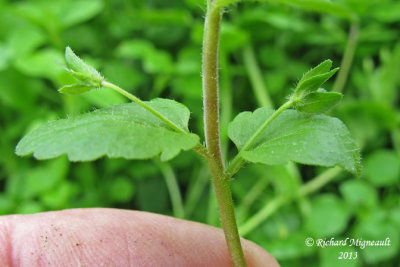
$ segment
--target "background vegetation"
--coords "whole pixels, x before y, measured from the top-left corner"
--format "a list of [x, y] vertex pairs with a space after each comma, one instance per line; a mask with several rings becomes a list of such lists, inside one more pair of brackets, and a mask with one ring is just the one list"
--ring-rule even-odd
[[[226, 137], [226, 125], [240, 111], [253, 110], [260, 106], [279, 106], [302, 74], [326, 58], [332, 59], [335, 66], [340, 66], [347, 46], [346, 60], [354, 59], [346, 82], [345, 76], [327, 83], [326, 88], [344, 92], [344, 100], [330, 113], [345, 121], [362, 150], [364, 170], [363, 176], [359, 178], [335, 168], [330, 170], [307, 166], [267, 166], [261, 165], [249, 166], [239, 172], [232, 184], [241, 234], [271, 252], [283, 266], [398, 266], [400, 262], [400, 74], [400, 2], [393, 0], [338, 0], [333, 2], [337, 8], [326, 8], [321, 0], [306, 0], [293, 5], [248, 3], [230, 7], [224, 18], [221, 42], [221, 101], [223, 149], [234, 153], [234, 147]], [[95, 91], [76, 97], [57, 94], [57, 88], [71, 80], [63, 69], [63, 51], [67, 44], [87, 61], [100, 69], [106, 78], [145, 100], [161, 96], [179, 100], [193, 111], [191, 129], [202, 132], [201, 51], [205, 0], [166, 1], [156, 0], [27, 1], [2, 0], [0, 7], [0, 214], [26, 213], [82, 207], [111, 207], [143, 210], [176, 216], [213, 225], [219, 225], [216, 201], [210, 191], [210, 179], [205, 163], [193, 152], [183, 153], [169, 163], [104, 158], [92, 163], [69, 163], [65, 157], [42, 162], [29, 158], [19, 158], [13, 154], [15, 146], [23, 134], [44, 122], [128, 101], [111, 91]], [[356, 238], [375, 240], [391, 239], [391, 246], [379, 248], [335, 247], [324, 248], [306, 247], [306, 237], [329, 239]], [[359, 252], [358, 260], [337, 260], [340, 251]], [[183, 207], [177, 194], [171, 193], [176, 178], [183, 200]]]

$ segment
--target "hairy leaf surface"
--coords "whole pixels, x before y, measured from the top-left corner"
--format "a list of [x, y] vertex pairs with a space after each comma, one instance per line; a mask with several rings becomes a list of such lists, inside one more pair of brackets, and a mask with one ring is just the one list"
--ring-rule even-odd
[[328, 92], [318, 91], [313, 93], [309, 94], [301, 101], [299, 105], [294, 108], [299, 111], [308, 113], [319, 114], [325, 112], [334, 106], [341, 100], [343, 96], [341, 93], [333, 92]]
[[255, 141], [247, 151], [240, 151], [261, 125], [271, 116], [274, 111], [268, 108], [261, 108], [253, 112], [244, 112], [238, 115], [229, 126], [228, 135], [238, 148], [242, 157], [247, 161], [272, 165], [277, 164], [283, 164], [290, 160], [299, 163], [331, 167], [336, 165], [340, 166], [349, 171], [359, 175], [361, 171], [360, 156], [357, 146], [353, 141], [346, 126], [339, 119], [323, 115], [318, 115], [306, 116], [294, 110], [287, 110], [277, 117], [259, 137]]
[[75, 117], [53, 121], [39, 127], [24, 137], [16, 147], [16, 153], [21, 156], [27, 155], [31, 153], [38, 159], [47, 159], [66, 154], [71, 161], [85, 161], [94, 160], [105, 155], [111, 157], [123, 157], [129, 159], [145, 159], [160, 155], [161, 160], [168, 160], [174, 157], [182, 150], [190, 149], [199, 143], [199, 136], [188, 132], [189, 110], [183, 105], [172, 100], [160, 99], [145, 102], [188, 133], [180, 133], [176, 132], [154, 115], [137, 104], [133, 103], [118, 105]]

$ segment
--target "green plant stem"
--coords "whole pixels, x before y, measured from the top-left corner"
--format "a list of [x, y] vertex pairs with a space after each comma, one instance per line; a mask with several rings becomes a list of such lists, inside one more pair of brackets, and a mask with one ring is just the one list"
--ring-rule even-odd
[[148, 105], [137, 97], [131, 94], [125, 90], [116, 85], [113, 84], [106, 81], [102, 81], [102, 85], [105, 87], [109, 88], [123, 95], [134, 102], [141, 106], [150, 112], [163, 121], [173, 129], [177, 132], [182, 133], [186, 133], [188, 132], [182, 129], [170, 120], [160, 113]]
[[211, 170], [212, 176], [212, 180], [219, 208], [222, 226], [224, 231], [225, 237], [233, 264], [236, 267], [242, 267], [247, 266], [244, 256], [241, 244], [235, 217], [232, 196], [228, 179], [224, 179], [224, 174], [222, 170]]
[[174, 217], [181, 218], [183, 219], [185, 217], [181, 193], [179, 187], [177, 180], [177, 178], [173, 170], [170, 165], [170, 164], [162, 162], [158, 162], [158, 164], [165, 180], [167, 187], [171, 200], [172, 208]]
[[213, 7], [213, 0], [209, 0], [205, 22], [203, 45], [203, 63], [202, 67], [203, 83], [203, 93], [204, 121], [206, 145], [210, 155], [208, 159], [209, 167], [211, 172], [212, 180], [218, 203], [222, 225], [230, 254], [234, 266], [247, 266], [242, 249], [235, 218], [232, 198], [229, 183], [225, 178], [224, 171], [224, 166], [222, 158], [220, 140], [219, 118], [218, 79], [218, 57], [220, 24], [222, 16], [222, 9]]
[[270, 180], [267, 179], [267, 177], [260, 177], [259, 179], [251, 188], [246, 194], [242, 201], [237, 209], [238, 218], [244, 218], [247, 214], [247, 212], [253, 204], [261, 195], [265, 189], [268, 185]]
[[244, 160], [241, 156], [242, 151], [247, 151], [256, 140], [269, 125], [269, 124], [285, 110], [289, 108], [292, 104], [292, 102], [288, 101], [281, 106], [262, 124], [253, 135], [241, 149], [239, 152], [232, 161], [226, 171], [226, 178], [228, 179], [232, 177], [243, 165], [244, 164]]
[[[288, 203], [294, 199], [283, 196], [277, 196], [272, 200], [267, 203], [264, 208], [259, 211], [250, 218], [242, 225], [238, 228], [241, 235], [245, 236], [246, 235], [255, 229], [268, 218], [283, 205]], [[312, 193], [315, 192], [334, 179], [343, 169], [336, 167], [327, 170], [322, 173], [314, 178], [310, 181], [303, 185], [299, 189], [299, 193], [297, 197], [303, 197]]]
[[239, 229], [240, 234], [244, 236], [256, 228], [271, 215], [276, 211], [284, 204], [287, 202], [287, 198], [283, 196], [279, 196], [269, 201], [268, 202], [261, 210], [260, 210], [243, 224]]
[[349, 32], [347, 44], [345, 50], [344, 55], [341, 62], [340, 70], [336, 79], [333, 87], [333, 91], [339, 92], [343, 92], [344, 87], [347, 81], [350, 70], [354, 56], [357, 43], [359, 34], [359, 23], [355, 22], [351, 24]]
[[253, 47], [249, 44], [243, 49], [243, 55], [244, 65], [250, 80], [257, 102], [260, 107], [266, 107], [273, 108], [273, 103], [270, 96], [268, 94], [265, 84], [263, 80], [262, 74], [258, 64], [255, 56]]
[[218, 203], [216, 198], [215, 191], [213, 187], [212, 182], [209, 187], [209, 193], [207, 211], [207, 216], [206, 221], [208, 225], [217, 226], [219, 221], [218, 218]]
[[199, 201], [204, 191], [204, 190], [208, 183], [209, 174], [207, 166], [206, 166], [201, 161], [202, 165], [201, 167], [196, 169], [190, 179], [191, 183], [190, 183], [184, 207], [186, 216], [189, 218], [197, 205], [200, 201]]
[[224, 168], [222, 158], [220, 140], [219, 111], [218, 67], [219, 47], [219, 41], [220, 23], [222, 15], [222, 11], [219, 9], [212, 8], [212, 4], [209, 4], [205, 22], [203, 45], [202, 68], [203, 97], [204, 119], [206, 146], [210, 154], [221, 170]]
[[329, 182], [333, 179], [340, 173], [343, 171], [340, 167], [335, 167], [327, 170], [323, 172], [319, 175], [302, 186], [300, 188], [299, 192], [300, 196], [305, 196], [316, 191], [320, 189]]

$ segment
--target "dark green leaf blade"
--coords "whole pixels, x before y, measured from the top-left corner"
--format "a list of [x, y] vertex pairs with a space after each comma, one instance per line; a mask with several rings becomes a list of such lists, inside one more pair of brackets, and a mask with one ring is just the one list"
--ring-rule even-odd
[[[352, 139], [348, 130], [339, 119], [323, 115], [319, 115], [305, 116], [294, 110], [286, 110], [272, 122], [247, 151], [241, 151], [240, 155], [247, 161], [272, 165], [277, 164], [283, 164], [290, 160], [298, 163], [331, 167], [338, 165], [349, 171], [360, 175], [361, 171], [360, 156], [359, 150]], [[270, 117], [274, 111], [268, 108], [259, 108], [254, 113], [248, 112], [244, 112], [238, 115], [229, 125], [228, 134], [230, 138], [240, 150], [252, 136], [264, 121]]]
[[[41, 126], [24, 137], [16, 147], [16, 155], [24, 156], [32, 153], [38, 159], [47, 159], [66, 154], [71, 161], [87, 161], [94, 160], [103, 156], [116, 157], [121, 157], [129, 159], [146, 159], [160, 155], [161, 160], [168, 160], [174, 157], [182, 150], [189, 150], [199, 143], [199, 137], [191, 133], [177, 133], [155, 116], [140, 106], [134, 103], [129, 103], [98, 110], [90, 113], [66, 119], [54, 121]], [[156, 99], [146, 103], [186, 130], [190, 113], [185, 106], [174, 101], [163, 99]]]
[[295, 106], [296, 110], [303, 112], [314, 114], [318, 114], [323, 113], [327, 111], [337, 104], [342, 98], [344, 96], [340, 93], [334, 92], [321, 92], [317, 91], [308, 95], [303, 99], [299, 105]]

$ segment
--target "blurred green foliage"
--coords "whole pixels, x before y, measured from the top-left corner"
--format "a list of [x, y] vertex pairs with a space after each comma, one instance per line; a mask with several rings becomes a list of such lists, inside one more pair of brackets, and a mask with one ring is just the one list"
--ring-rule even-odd
[[[242, 227], [271, 202], [276, 207], [245, 235], [272, 253], [283, 266], [398, 266], [400, 262], [400, 52], [400, 2], [393, 0], [341, 0], [331, 1], [340, 8], [326, 10], [322, 1], [295, 1], [296, 5], [253, 3], [230, 6], [225, 14], [221, 32], [220, 83], [223, 149], [233, 156], [235, 148], [227, 139], [227, 123], [241, 111], [255, 109], [261, 105], [280, 105], [302, 74], [325, 58], [331, 58], [335, 67], [339, 66], [348, 45], [350, 27], [358, 27], [352, 66], [347, 81], [342, 89], [345, 99], [330, 112], [346, 123], [362, 150], [364, 173], [359, 179], [348, 173], [338, 171], [330, 172], [329, 182], [306, 194], [299, 194], [316, 175], [327, 173], [323, 168], [304, 166], [249, 166], [240, 171], [232, 183], [239, 223]], [[129, 161], [103, 158], [92, 163], [69, 163], [65, 157], [43, 162], [15, 156], [14, 149], [19, 139], [28, 131], [47, 121], [128, 101], [110, 90], [92, 91], [77, 97], [57, 94], [57, 88], [72, 81], [62, 68], [64, 47], [69, 45], [88, 62], [101, 70], [106, 78], [145, 100], [160, 96], [179, 100], [193, 111], [190, 129], [202, 132], [201, 53], [203, 21], [205, 6], [204, 0], [167, 1], [157, 0], [148, 1], [108, 0], [75, 1], [63, 0], [46, 1], [42, 0], [20, 1], [2, 0], [0, 7], [0, 214], [25, 213], [81, 207], [113, 207], [143, 210], [174, 215], [164, 173], [154, 161]], [[173, 167], [183, 198], [185, 218], [215, 225], [219, 225], [216, 203], [211, 191], [207, 170], [194, 152], [182, 154], [168, 164]], [[356, 247], [307, 247], [304, 240], [308, 238], [360, 238], [364, 240], [391, 239], [391, 247], [370, 247], [363, 249]], [[357, 260], [337, 260], [340, 251], [359, 252]], [[328, 91], [334, 86], [332, 81], [325, 84]]]

